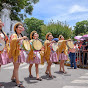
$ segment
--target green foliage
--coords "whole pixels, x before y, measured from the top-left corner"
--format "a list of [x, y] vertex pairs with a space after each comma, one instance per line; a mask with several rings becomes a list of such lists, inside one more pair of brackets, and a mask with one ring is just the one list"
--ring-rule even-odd
[[41, 35], [42, 39], [46, 39], [45, 38], [46, 33], [50, 32], [54, 35], [53, 36], [57, 38], [58, 37], [60, 36], [58, 35], [62, 35], [66, 38], [65, 39], [71, 38], [72, 32], [71, 28], [66, 24], [66, 21], [65, 23], [58, 21], [56, 23], [52, 21], [47, 25], [45, 25], [41, 26], [41, 33], [42, 37]]
[[41, 26], [44, 25], [44, 21], [42, 20], [37, 19], [32, 17], [33, 18], [26, 18], [24, 21], [26, 31], [28, 35], [29, 38], [31, 32], [35, 30], [36, 31], [37, 31], [41, 38]]
[[[26, 12], [27, 13], [31, 15], [33, 10], [33, 4], [35, 4], [40, 0], [0, 0], [0, 12], [3, 8], [2, 4], [5, 3], [10, 4], [12, 8], [11, 9], [11, 15], [10, 16], [12, 20], [18, 20], [19, 21], [24, 19], [22, 18], [26, 16]], [[22, 8], [25, 13], [23, 14], [18, 13], [21, 12]]]
[[49, 32], [51, 32], [56, 39], [59, 35], [63, 34], [62, 35], [66, 38], [64, 39], [72, 38], [72, 30], [69, 26], [69, 25], [66, 24], [66, 21], [65, 23], [58, 21], [56, 23], [52, 21], [48, 23], [50, 24], [46, 25], [45, 25], [43, 20], [41, 20], [31, 17], [33, 18], [26, 18], [24, 21], [25, 28], [29, 38], [30, 36], [31, 31], [35, 31], [33, 30], [37, 31], [40, 37], [40, 38], [44, 40], [45, 39], [45, 35]]
[[75, 35], [83, 35], [88, 33], [88, 21], [86, 20], [79, 22], [76, 23], [76, 26], [74, 26], [74, 31]]

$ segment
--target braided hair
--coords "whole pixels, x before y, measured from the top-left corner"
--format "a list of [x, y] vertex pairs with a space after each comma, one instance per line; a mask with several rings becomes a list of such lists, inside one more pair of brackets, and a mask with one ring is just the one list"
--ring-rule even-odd
[[[18, 39], [19, 37], [16, 30], [15, 31], [16, 35], [17, 33]], [[16, 27], [17, 29], [19, 25], [20, 27], [20, 24], [19, 23]], [[20, 33], [22, 37], [24, 36], [22, 35], [24, 34]], [[22, 25], [21, 24], [21, 26], [22, 26]]]
[[1, 32], [4, 36], [5, 38], [6, 36], [2, 29], [0, 30]]
[[48, 39], [48, 37], [52, 34], [50, 34], [47, 36], [47, 41]]
[[33, 38], [33, 37], [36, 32], [35, 31], [32, 35], [32, 40]]
[[[3, 35], [4, 35], [4, 40], [6, 37], [6, 36], [2, 29], [0, 30]], [[1, 19], [0, 20], [2, 23]], [[5, 40], [5, 42], [6, 42], [6, 41]]]

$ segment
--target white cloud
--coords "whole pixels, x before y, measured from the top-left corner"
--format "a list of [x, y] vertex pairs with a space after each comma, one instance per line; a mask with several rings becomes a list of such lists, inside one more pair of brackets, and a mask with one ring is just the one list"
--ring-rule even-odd
[[88, 11], [88, 9], [84, 7], [78, 5], [74, 5], [70, 8], [69, 12], [71, 13], [80, 12], [84, 12]]
[[48, 22], [53, 19], [54, 22], [58, 21], [57, 20], [62, 21], [65, 22], [63, 21], [71, 22], [75, 21], [76, 22], [84, 20], [88, 20], [88, 13], [84, 14], [86, 13], [80, 14], [75, 14], [77, 15], [69, 14], [70, 13], [66, 14], [58, 15], [48, 18], [47, 18], [44, 20]]
[[64, 10], [66, 7], [63, 5], [58, 4], [58, 0], [53, 1], [55, 0], [47, 0], [47, 3], [46, 0], [40, 0], [40, 2], [38, 4], [34, 5], [34, 9], [33, 12], [35, 12], [32, 14], [36, 14], [35, 13], [38, 14], [44, 15], [48, 16], [49, 14], [49, 16], [57, 14], [61, 14], [59, 13]]
[[[88, 9], [84, 7], [83, 8], [80, 4], [80, 6], [78, 5], [74, 5], [71, 7], [69, 7], [67, 11], [60, 14], [55, 15], [45, 19], [45, 21], [49, 22], [49, 21], [53, 19], [53, 21], [58, 21], [56, 20], [62, 21], [66, 21], [68, 22], [71, 21], [69, 22], [73, 21], [71, 22], [76, 21], [74, 22], [78, 21], [87, 20], [88, 18]], [[81, 12], [82, 13], [77, 13], [77, 12]], [[69, 8], [70, 8], [70, 9], [69, 10]]]
[[50, 20], [54, 19], [52, 20], [56, 22], [57, 20], [65, 22], [63, 21], [67, 21], [69, 24], [69, 25], [73, 26], [76, 22], [84, 20], [87, 20], [88, 18], [88, 6], [87, 8], [88, 4], [88, 0], [79, 0], [81, 1], [77, 0], [40, 0], [39, 3], [36, 4], [35, 3], [33, 12], [32, 17], [33, 17], [44, 20], [44, 22], [47, 24]]

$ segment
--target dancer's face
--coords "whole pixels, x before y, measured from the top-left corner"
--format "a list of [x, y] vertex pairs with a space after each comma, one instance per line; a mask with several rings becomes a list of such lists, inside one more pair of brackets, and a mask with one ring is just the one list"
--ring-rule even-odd
[[64, 40], [64, 38], [65, 37], [61, 36], [61, 40]]
[[48, 41], [49, 39], [51, 41], [53, 38], [52, 34], [51, 36], [50, 34], [48, 37]]
[[39, 36], [36, 32], [33, 37], [33, 39], [38, 39]]
[[16, 29], [16, 30], [18, 34], [22, 33], [23, 29], [23, 26], [19, 25]]

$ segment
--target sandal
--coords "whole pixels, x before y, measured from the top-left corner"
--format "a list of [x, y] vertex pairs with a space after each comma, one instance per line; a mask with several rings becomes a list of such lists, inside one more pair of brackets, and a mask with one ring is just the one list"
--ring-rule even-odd
[[16, 84], [16, 86], [23, 88], [25, 87], [21, 84], [23, 83], [18, 83], [20, 84]]
[[16, 82], [16, 79], [11, 79], [12, 82]]
[[33, 75], [29, 75], [30, 78], [33, 78]]
[[65, 71], [62, 73], [67, 74], [67, 72]]
[[48, 76], [53, 79], [53, 76], [51, 75]]
[[61, 73], [63, 73], [63, 71], [58, 71]]
[[42, 81], [42, 78], [36, 78], [36, 80]]
[[45, 72], [46, 75], [49, 75], [49, 73]]

